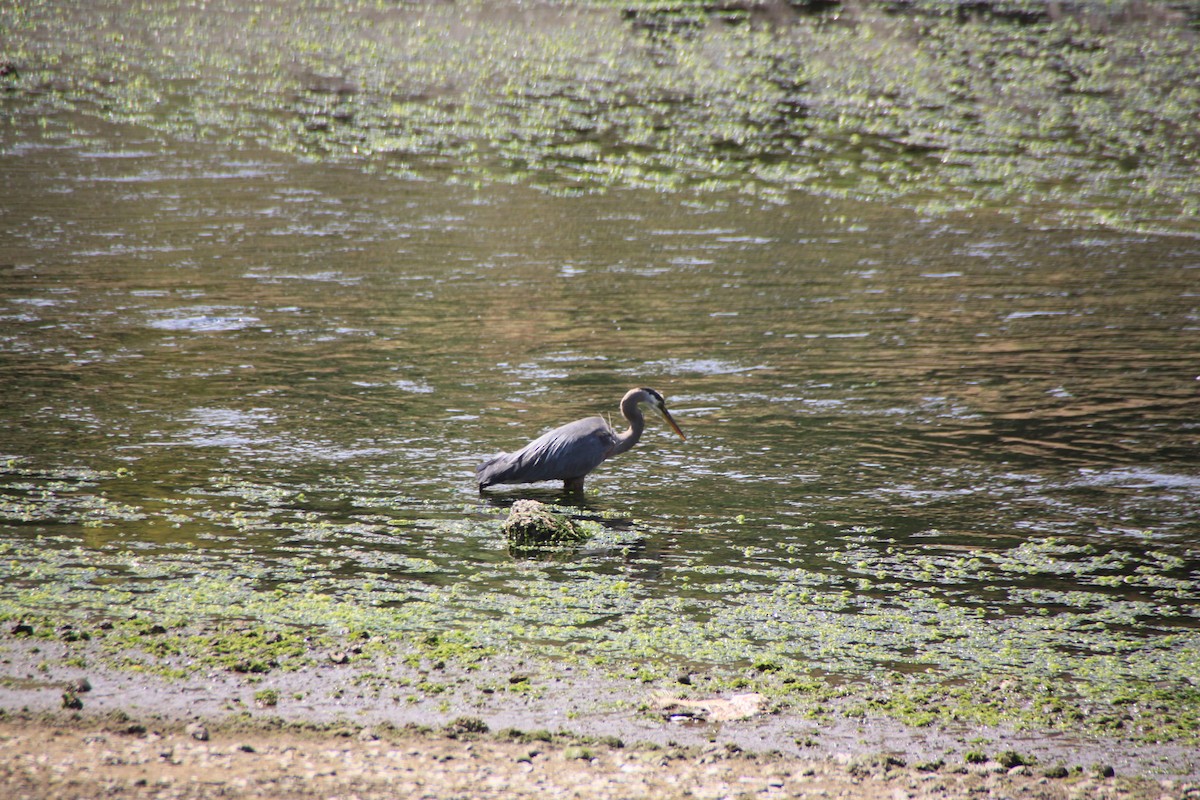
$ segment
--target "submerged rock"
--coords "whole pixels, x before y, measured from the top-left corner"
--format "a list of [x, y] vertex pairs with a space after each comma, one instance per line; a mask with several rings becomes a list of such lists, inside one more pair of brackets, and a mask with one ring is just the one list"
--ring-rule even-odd
[[520, 548], [553, 547], [577, 543], [585, 540], [590, 536], [583, 526], [568, 517], [557, 515], [542, 503], [532, 500], [517, 500], [513, 505], [507, 518], [503, 524], [504, 533], [510, 546]]

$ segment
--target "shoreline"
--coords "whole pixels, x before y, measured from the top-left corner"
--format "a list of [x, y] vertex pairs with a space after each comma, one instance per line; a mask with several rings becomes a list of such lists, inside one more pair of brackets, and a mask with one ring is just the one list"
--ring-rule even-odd
[[16, 787], [14, 799], [93, 797], [100, 786], [107, 797], [248, 797], [417, 796], [530, 797], [552, 791], [590, 797], [808, 797], [821, 792], [850, 798], [987, 796], [1131, 798], [1137, 800], [1192, 797], [1200, 793], [1200, 763], [1186, 744], [1148, 744], [1063, 730], [1020, 730], [974, 724], [913, 726], [882, 715], [854, 716], [719, 685], [706, 675], [647, 682], [574, 665], [491, 656], [474, 663], [416, 661], [399, 652], [310, 651], [307, 666], [258, 674], [214, 667], [174, 676], [153, 673], [137, 650], [104, 651], [92, 640], [68, 642], [8, 636], [0, 638], [0, 782]]
[[280, 797], [437, 797], [520, 798], [546, 795], [598, 798], [842, 797], [854, 799], [1018, 796], [1048, 800], [1075, 797], [1139, 800], [1193, 797], [1200, 786], [1175, 780], [1075, 774], [1055, 778], [1025, 766], [971, 765], [933, 770], [911, 767], [898, 758], [804, 759], [776, 754], [747, 753], [716, 745], [705, 748], [618, 747], [604, 744], [508, 739], [490, 733], [428, 733], [391, 729], [304, 730], [293, 727], [199, 725], [63, 716], [0, 720], [0, 779], [17, 799], [119, 798]]

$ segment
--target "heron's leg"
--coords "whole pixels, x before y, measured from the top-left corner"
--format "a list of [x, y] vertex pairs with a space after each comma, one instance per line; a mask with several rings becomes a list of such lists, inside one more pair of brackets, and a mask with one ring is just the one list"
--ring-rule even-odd
[[584, 488], [584, 477], [576, 477], [578, 478], [564, 479], [563, 484], [564, 491], [571, 492], [582, 492]]

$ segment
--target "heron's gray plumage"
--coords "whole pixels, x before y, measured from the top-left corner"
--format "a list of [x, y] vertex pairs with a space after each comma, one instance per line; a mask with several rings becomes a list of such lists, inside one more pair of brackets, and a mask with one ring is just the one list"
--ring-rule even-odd
[[592, 417], [562, 426], [545, 434], [518, 451], [496, 457], [483, 465], [476, 471], [480, 486], [507, 483], [529, 483], [552, 480], [569, 480], [585, 476], [614, 452], [618, 437], [601, 417]]
[[497, 484], [518, 484], [562, 479], [565, 488], [576, 489], [582, 488], [584, 477], [607, 459], [631, 448], [640, 438], [646, 423], [638, 405], [643, 402], [654, 406], [682, 438], [682, 434], [667, 410], [662, 396], [652, 389], [638, 388], [629, 391], [621, 401], [621, 411], [630, 424], [629, 430], [618, 434], [602, 417], [592, 417], [576, 421], [552, 430], [515, 452], [500, 455], [482, 464], [475, 472], [480, 489]]

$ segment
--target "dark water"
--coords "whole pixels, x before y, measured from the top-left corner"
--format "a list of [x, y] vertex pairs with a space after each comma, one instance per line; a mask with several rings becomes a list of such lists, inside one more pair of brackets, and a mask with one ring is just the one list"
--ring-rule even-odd
[[[1179, 559], [1170, 573], [1194, 594], [1200, 536], [1200, 243], [1191, 238], [1019, 227], [987, 214], [923, 218], [906, 211], [796, 194], [787, 205], [765, 207], [735, 194], [695, 204], [676, 196], [630, 190], [568, 200], [501, 184], [479, 188], [367, 175], [349, 168], [296, 162], [263, 151], [170, 140], [130, 127], [61, 114], [20, 118], [3, 131], [0, 213], [0, 375], [4, 388], [0, 453], [4, 541], [199, 558], [247, 570], [296, 556], [329, 566], [320, 583], [336, 594], [368, 575], [391, 575], [397, 587], [497, 579], [487, 566], [509, 564], [491, 507], [521, 496], [557, 499], [555, 486], [480, 498], [470, 478], [479, 460], [581, 415], [611, 414], [625, 389], [642, 384], [661, 390], [689, 439], [682, 443], [654, 420], [639, 447], [593, 474], [584, 506], [626, 517], [645, 537], [635, 573], [647, 598], [682, 591], [663, 571], [719, 567], [727, 580], [774, 581], [769, 571], [793, 559], [851, 577], [855, 566], [820, 560], [807, 543], [877, 540], [926, 552], [1003, 551], [1048, 537], [1132, 553], [1150, 546]], [[462, 594], [455, 613], [470, 625], [475, 601]], [[1055, 584], [1068, 590], [1092, 583], [1063, 572]], [[995, 584], [962, 590], [973, 601], [991, 595]], [[1173, 625], [1195, 622], [1184, 601]], [[624, 570], [601, 557], [600, 571]]]

